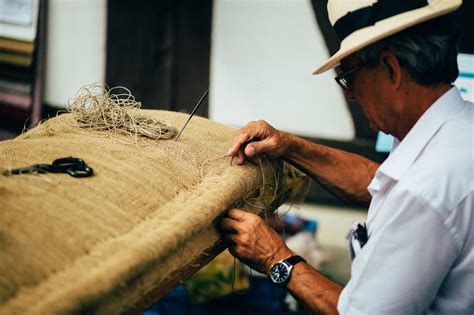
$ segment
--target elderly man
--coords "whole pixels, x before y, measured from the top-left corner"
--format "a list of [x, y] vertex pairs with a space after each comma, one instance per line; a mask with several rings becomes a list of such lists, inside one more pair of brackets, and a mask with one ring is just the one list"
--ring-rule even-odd
[[232, 254], [258, 271], [268, 274], [275, 283], [283, 285], [311, 312], [355, 314], [416, 314], [421, 313], [474, 314], [474, 140], [474, 119], [473, 104], [464, 101], [452, 83], [458, 76], [456, 36], [448, 19], [442, 16], [458, 8], [462, 0], [418, 1], [358, 0], [354, 1], [330, 0], [328, 4], [329, 18], [342, 41], [340, 50], [314, 73], [321, 73], [339, 64], [343, 72], [336, 79], [343, 89], [347, 99], [357, 100], [373, 128], [395, 136], [395, 140], [391, 155], [381, 166], [360, 156], [316, 144], [275, 129], [263, 121], [252, 122], [237, 132], [229, 153], [239, 164], [258, 154], [282, 158], [303, 171], [334, 194], [347, 200], [370, 204], [367, 223], [358, 225], [348, 236], [353, 258], [350, 281], [345, 288], [325, 278], [289, 249], [274, 231], [259, 217], [237, 209], [231, 209], [221, 223], [222, 234]]

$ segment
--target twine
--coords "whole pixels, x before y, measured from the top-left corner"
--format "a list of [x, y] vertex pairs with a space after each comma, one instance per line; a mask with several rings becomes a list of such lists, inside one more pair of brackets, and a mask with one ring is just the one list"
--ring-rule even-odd
[[104, 131], [123, 134], [127, 135], [136, 139], [140, 136], [156, 140], [161, 139], [171, 139], [176, 135], [177, 131], [168, 122], [143, 115], [139, 110], [141, 107], [141, 103], [135, 100], [135, 98], [127, 88], [121, 86], [110, 88], [107, 85], [99, 83], [84, 86], [80, 89], [75, 98], [69, 101], [68, 111], [73, 114], [78, 127], [98, 131]]

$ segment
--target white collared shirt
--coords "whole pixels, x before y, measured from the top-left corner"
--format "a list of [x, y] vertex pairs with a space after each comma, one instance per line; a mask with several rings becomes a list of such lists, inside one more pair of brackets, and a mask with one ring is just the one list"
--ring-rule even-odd
[[456, 88], [452, 88], [434, 103], [423, 115], [402, 141], [395, 141], [392, 152], [385, 162], [380, 166], [368, 188], [373, 198], [368, 213], [367, 229], [369, 237], [365, 246], [356, 253], [351, 269], [351, 279], [340, 296], [337, 310], [342, 314], [474, 314], [474, 104], [463, 101]]

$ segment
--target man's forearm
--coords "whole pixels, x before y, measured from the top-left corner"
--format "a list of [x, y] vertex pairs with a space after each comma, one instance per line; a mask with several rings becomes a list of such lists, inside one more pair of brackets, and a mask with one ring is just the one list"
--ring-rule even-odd
[[316, 314], [337, 314], [337, 303], [343, 287], [336, 283], [331, 281], [323, 276], [309, 265], [305, 263], [300, 263], [295, 265], [289, 282], [286, 287], [292, 295], [310, 312]]
[[284, 157], [286, 161], [304, 172], [336, 196], [346, 201], [356, 202], [361, 204], [368, 205], [372, 199], [367, 189], [370, 182], [374, 176], [379, 164], [358, 155], [311, 142], [295, 136], [287, 134], [288, 140], [290, 144], [288, 152]]

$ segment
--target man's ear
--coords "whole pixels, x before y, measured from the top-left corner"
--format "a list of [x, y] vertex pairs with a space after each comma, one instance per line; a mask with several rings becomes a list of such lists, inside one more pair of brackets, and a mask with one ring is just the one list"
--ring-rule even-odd
[[398, 59], [395, 55], [388, 51], [382, 51], [379, 56], [379, 60], [390, 81], [394, 86], [397, 90], [400, 87], [402, 74], [402, 69], [400, 63]]
[[385, 66], [388, 70], [390, 78], [393, 79], [394, 72], [392, 67], [387, 61], [387, 59], [384, 59], [383, 62]]

